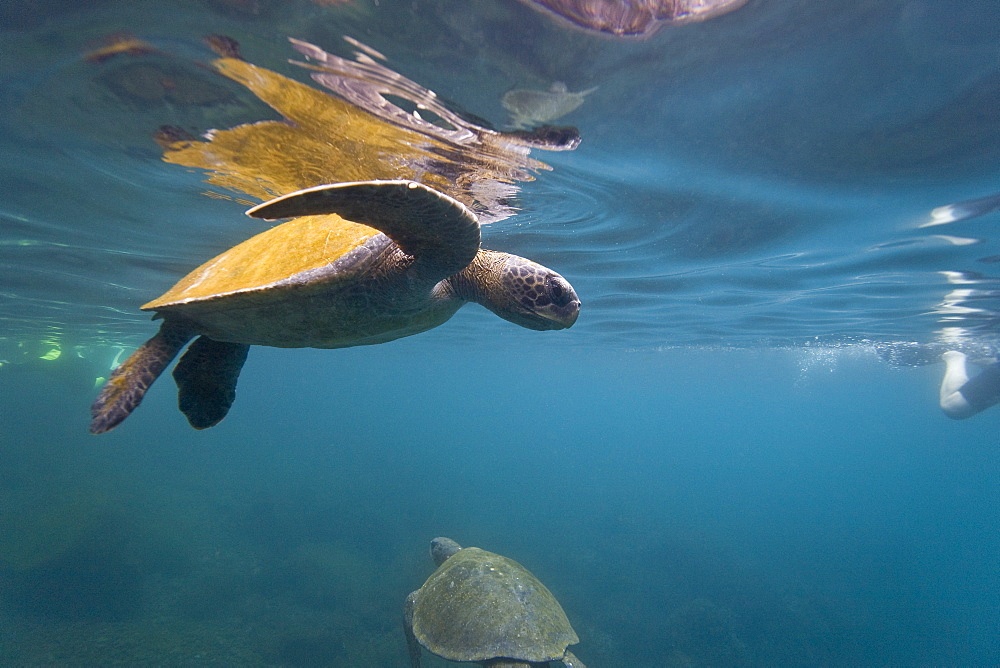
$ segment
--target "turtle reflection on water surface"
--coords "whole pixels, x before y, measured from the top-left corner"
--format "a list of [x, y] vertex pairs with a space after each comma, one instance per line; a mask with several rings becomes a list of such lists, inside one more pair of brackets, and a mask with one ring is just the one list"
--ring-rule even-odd
[[412, 668], [421, 668], [420, 646], [445, 659], [461, 662], [478, 662], [489, 668], [542, 668], [558, 660], [567, 668], [586, 668], [566, 647], [580, 642], [564, 612], [549, 590], [525, 568], [511, 559], [474, 547], [463, 548], [451, 539], [440, 537], [431, 541], [431, 555], [438, 567], [422, 586], [408, 596], [404, 610], [404, 629], [407, 639]]
[[745, 4], [746, 0], [520, 0], [528, 5], [557, 17], [578, 28], [616, 37], [648, 37], [664, 25], [674, 25], [702, 21], [736, 10]]
[[371, 181], [323, 185], [294, 192], [250, 209], [247, 215], [269, 219], [298, 217], [247, 240], [191, 272], [164, 295], [141, 308], [154, 311], [163, 321], [159, 331], [114, 371], [92, 407], [91, 433], [102, 433], [115, 427], [137, 407], [146, 391], [188, 341], [197, 336], [172, 373], [179, 388], [179, 407], [194, 428], [212, 427], [224, 418], [235, 398], [236, 383], [250, 346], [336, 348], [376, 344], [423, 332], [447, 321], [465, 302], [476, 301], [508, 321], [533, 330], [565, 329], [577, 320], [580, 303], [571, 285], [557, 273], [525, 258], [480, 248], [480, 222], [464, 204], [423, 184], [410, 181]]

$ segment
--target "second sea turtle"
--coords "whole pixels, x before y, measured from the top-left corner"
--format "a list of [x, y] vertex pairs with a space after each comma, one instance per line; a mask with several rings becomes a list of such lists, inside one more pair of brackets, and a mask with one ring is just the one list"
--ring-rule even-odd
[[452, 539], [440, 537], [431, 541], [431, 555], [438, 567], [420, 588], [408, 596], [404, 611], [404, 630], [407, 636], [412, 668], [420, 668], [420, 646], [447, 660], [462, 662], [478, 662], [489, 668], [540, 668], [558, 660], [567, 668], [586, 668], [566, 647], [580, 642], [562, 608], [550, 591], [528, 570], [512, 559], [474, 547], [463, 548]]

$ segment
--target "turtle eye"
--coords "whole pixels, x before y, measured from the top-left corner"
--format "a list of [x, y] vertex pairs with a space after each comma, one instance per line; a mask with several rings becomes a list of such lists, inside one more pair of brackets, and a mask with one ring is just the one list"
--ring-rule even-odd
[[562, 282], [559, 278], [550, 276], [546, 282], [547, 291], [551, 300], [556, 306], [561, 307], [566, 306], [570, 301], [570, 297], [569, 292], [563, 287]]

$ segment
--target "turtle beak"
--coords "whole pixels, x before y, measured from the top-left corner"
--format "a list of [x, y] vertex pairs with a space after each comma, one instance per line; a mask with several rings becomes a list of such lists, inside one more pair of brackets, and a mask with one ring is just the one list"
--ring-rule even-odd
[[569, 328], [577, 321], [581, 305], [581, 301], [576, 297], [566, 309], [566, 313], [561, 320], [562, 324], [562, 328]]
[[580, 300], [576, 298], [574, 292], [574, 298], [569, 301], [563, 306], [551, 306], [542, 311], [536, 311], [535, 315], [544, 318], [541, 322], [536, 318], [534, 321], [534, 326], [525, 324], [527, 327], [541, 331], [566, 329], [572, 326], [577, 321], [581, 304]]
[[555, 272], [551, 272], [545, 284], [545, 292], [549, 302], [544, 306], [534, 308], [534, 312], [546, 319], [549, 326], [539, 327], [546, 330], [550, 329], [555, 330], [569, 328], [575, 323], [579, 315], [581, 302], [575, 291], [568, 281]]

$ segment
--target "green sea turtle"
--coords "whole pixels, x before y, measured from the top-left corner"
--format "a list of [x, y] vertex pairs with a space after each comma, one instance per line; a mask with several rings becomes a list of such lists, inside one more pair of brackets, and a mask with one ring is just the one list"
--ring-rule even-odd
[[136, 408], [146, 391], [188, 341], [197, 336], [173, 371], [179, 390], [179, 407], [194, 428], [208, 428], [223, 420], [235, 397], [235, 386], [250, 346], [336, 348], [382, 343], [428, 330], [445, 322], [466, 302], [477, 302], [507, 320], [533, 330], [567, 329], [577, 320], [580, 303], [571, 285], [559, 274], [529, 260], [514, 255], [480, 248], [480, 225], [475, 215], [459, 201], [422, 184], [410, 181], [371, 181], [322, 185], [294, 192], [249, 209], [248, 216], [269, 219], [297, 217], [247, 240], [197, 268], [159, 298], [142, 306], [163, 320], [160, 330], [113, 372], [92, 407], [91, 433], [102, 433], [115, 427]]
[[440, 537], [431, 541], [431, 555], [438, 567], [422, 586], [408, 596], [404, 610], [404, 629], [407, 638], [412, 668], [420, 668], [420, 647], [450, 661], [477, 662], [490, 668], [543, 668], [553, 661], [561, 661], [566, 668], [586, 668], [566, 647], [580, 642], [563, 610], [551, 593], [533, 574], [513, 560], [475, 547], [463, 548], [451, 539]]

